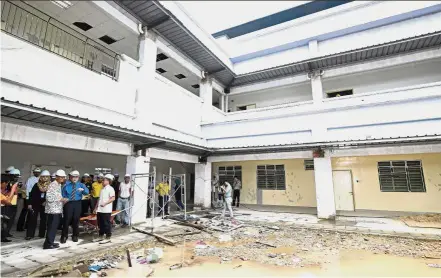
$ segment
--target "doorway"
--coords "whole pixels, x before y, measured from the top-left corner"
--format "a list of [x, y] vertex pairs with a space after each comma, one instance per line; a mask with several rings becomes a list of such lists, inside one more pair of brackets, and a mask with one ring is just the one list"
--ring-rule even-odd
[[334, 193], [336, 210], [349, 211], [354, 211], [353, 185], [352, 184], [352, 174], [350, 170], [337, 170], [333, 172], [333, 177]]

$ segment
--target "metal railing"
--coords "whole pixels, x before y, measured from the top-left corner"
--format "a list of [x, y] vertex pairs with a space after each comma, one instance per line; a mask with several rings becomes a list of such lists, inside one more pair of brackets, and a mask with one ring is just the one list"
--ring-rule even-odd
[[[100, 74], [102, 74], [116, 80], [118, 76], [118, 71], [119, 61], [116, 53], [108, 49], [103, 48], [91, 40], [81, 38], [81, 35], [76, 36], [66, 31], [66, 29], [74, 33], [79, 33], [52, 18], [46, 20], [8, 1], [1, 1], [1, 30], [4, 32], [19, 38], [72, 61]], [[59, 27], [66, 26], [62, 28]]]

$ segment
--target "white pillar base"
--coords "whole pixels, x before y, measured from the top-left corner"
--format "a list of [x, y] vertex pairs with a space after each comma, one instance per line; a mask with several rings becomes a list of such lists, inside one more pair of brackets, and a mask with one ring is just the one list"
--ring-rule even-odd
[[[133, 206], [131, 210], [131, 224], [143, 223], [146, 221], [147, 209], [147, 195], [148, 189], [149, 179], [148, 175], [140, 177], [132, 177], [132, 186], [134, 186], [133, 191], [134, 189], [132, 204]], [[150, 169], [150, 158], [142, 156], [128, 156], [127, 159], [126, 169], [127, 173], [132, 174], [148, 174]]]
[[195, 207], [207, 208], [211, 208], [211, 172], [212, 166], [211, 162], [208, 162], [204, 164], [195, 164], [195, 186], [194, 203]]
[[314, 158], [314, 168], [315, 184], [317, 204], [317, 214], [318, 218], [323, 219], [335, 219], [336, 213], [334, 197], [334, 192], [332, 171], [331, 158], [329, 157], [325, 157], [323, 158]]

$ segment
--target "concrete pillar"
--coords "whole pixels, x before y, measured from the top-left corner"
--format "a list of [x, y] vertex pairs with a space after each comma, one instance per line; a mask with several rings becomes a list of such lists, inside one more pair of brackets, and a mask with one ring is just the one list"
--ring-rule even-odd
[[206, 79], [201, 80], [200, 87], [200, 97], [203, 99], [202, 120], [209, 120], [209, 115], [211, 115], [212, 106], [213, 100], [213, 92], [212, 79], [209, 77], [204, 78]]
[[[148, 191], [149, 178], [148, 175], [144, 175], [138, 177], [134, 176], [132, 182], [134, 187], [134, 191], [132, 203], [133, 206], [131, 212], [131, 224], [143, 223], [146, 219], [147, 211], [147, 207], [146, 203], [147, 198], [146, 194]], [[126, 172], [133, 175], [134, 174], [148, 174], [150, 169], [150, 157], [141, 156], [139, 151], [137, 156], [127, 156]]]
[[221, 94], [220, 94], [219, 98], [220, 104], [220, 110], [225, 111], [225, 95]]
[[314, 171], [315, 183], [317, 206], [317, 214], [318, 218], [325, 219], [335, 219], [336, 213], [334, 197], [333, 177], [332, 172], [331, 158], [326, 153], [324, 158], [314, 158]]
[[311, 85], [312, 91], [313, 101], [315, 105], [319, 105], [323, 104], [323, 98], [324, 98], [323, 94], [322, 81], [321, 76], [311, 77]]
[[201, 163], [195, 164], [195, 186], [194, 203], [196, 207], [207, 208], [211, 208], [211, 173], [212, 165], [210, 161], [206, 163]]
[[149, 116], [151, 109], [149, 109], [149, 105], [153, 105], [153, 102], [149, 101], [149, 99], [151, 100], [150, 92], [155, 89], [153, 85], [154, 83], [154, 78], [156, 70], [156, 61], [157, 53], [156, 34], [149, 31], [145, 30], [145, 33], [140, 35], [139, 39], [138, 52], [140, 66], [138, 69], [138, 80], [137, 78], [138, 88], [136, 98], [136, 114], [137, 118], [144, 123], [151, 123], [151, 118], [153, 118]]
[[227, 95], [225, 95], [225, 110], [223, 111], [228, 112], [229, 106], [229, 96]]

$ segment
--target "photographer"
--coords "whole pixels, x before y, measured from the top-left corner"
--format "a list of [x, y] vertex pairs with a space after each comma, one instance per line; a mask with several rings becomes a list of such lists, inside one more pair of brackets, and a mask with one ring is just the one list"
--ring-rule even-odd
[[1, 242], [11, 242], [11, 240], [7, 239], [8, 235], [7, 227], [9, 223], [9, 218], [7, 215], [7, 211], [8, 207], [12, 205], [13, 199], [15, 198], [18, 185], [18, 183], [14, 183], [11, 187], [9, 191], [7, 189], [8, 185], [11, 181], [11, 176], [7, 174], [2, 174], [1, 177]]
[[20, 182], [17, 181], [21, 177], [20, 172], [18, 169], [13, 169], [6, 175], [8, 178], [8, 183], [5, 189], [3, 194], [5, 195], [9, 195], [12, 190], [13, 185], [17, 184], [17, 185], [14, 191], [14, 194], [11, 200], [9, 205], [5, 208], [5, 215], [9, 218], [6, 229], [5, 230], [5, 236], [8, 237], [12, 237], [12, 234], [10, 234], [11, 229], [14, 223], [17, 211], [17, 191], [24, 185]]

